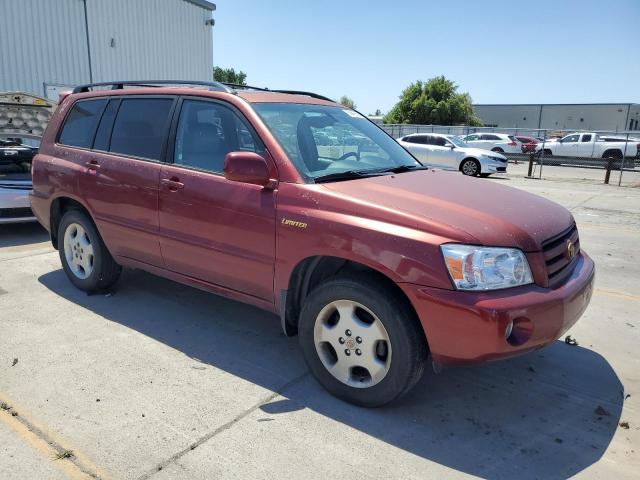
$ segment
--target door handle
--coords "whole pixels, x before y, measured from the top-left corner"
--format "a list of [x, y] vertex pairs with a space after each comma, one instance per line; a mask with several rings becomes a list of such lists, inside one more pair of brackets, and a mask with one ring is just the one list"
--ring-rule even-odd
[[167, 179], [168, 178], [161, 179], [161, 184], [167, 188], [171, 191], [176, 191], [183, 188], [184, 184], [176, 177], [171, 177], [173, 178]]
[[91, 160], [86, 162], [85, 164], [87, 168], [88, 173], [96, 174], [100, 167], [99, 163], [94, 159]]

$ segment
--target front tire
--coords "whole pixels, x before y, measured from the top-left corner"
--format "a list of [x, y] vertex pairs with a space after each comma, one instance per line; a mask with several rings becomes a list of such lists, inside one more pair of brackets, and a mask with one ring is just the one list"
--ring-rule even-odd
[[481, 172], [481, 168], [480, 164], [477, 160], [473, 159], [467, 159], [462, 162], [460, 166], [460, 170], [464, 175], [469, 176], [478, 176]]
[[79, 210], [69, 210], [63, 216], [58, 228], [59, 254], [64, 271], [71, 282], [79, 289], [88, 292], [100, 291], [111, 287], [120, 276], [121, 268], [115, 261], [106, 247], [93, 223], [85, 213]]
[[299, 323], [299, 340], [307, 365], [320, 384], [332, 394], [346, 401], [360, 406], [375, 407], [391, 402], [408, 392], [422, 376], [427, 355], [426, 339], [411, 307], [405, 298], [392, 290], [374, 274], [353, 274], [348, 276], [334, 277], [314, 289], [304, 302]]

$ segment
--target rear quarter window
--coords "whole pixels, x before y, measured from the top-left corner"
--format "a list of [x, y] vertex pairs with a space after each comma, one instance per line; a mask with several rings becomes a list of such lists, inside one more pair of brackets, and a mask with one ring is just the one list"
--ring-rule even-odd
[[95, 132], [102, 113], [107, 103], [107, 99], [97, 99], [93, 100], [84, 100], [76, 102], [72, 108], [65, 121], [58, 139], [58, 143], [70, 146], [86, 148], [91, 148]]

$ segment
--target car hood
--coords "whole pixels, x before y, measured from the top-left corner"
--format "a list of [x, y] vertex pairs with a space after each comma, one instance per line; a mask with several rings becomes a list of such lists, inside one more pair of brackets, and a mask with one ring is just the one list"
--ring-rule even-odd
[[482, 179], [467, 177], [459, 173], [436, 170], [427, 170], [323, 184], [324, 187], [346, 200], [352, 199], [356, 215], [375, 216], [389, 222], [443, 236], [455, 241], [494, 246], [515, 247], [527, 252], [540, 251], [543, 242], [569, 228], [575, 222], [570, 212], [562, 206], [538, 196], [520, 190]]
[[486, 149], [475, 148], [471, 147], [457, 147], [453, 150], [457, 151], [462, 152], [467, 155], [473, 156], [475, 157], [483, 155], [487, 156], [487, 155], [498, 158], [502, 160], [506, 160], [508, 158], [498, 152], [494, 152]]

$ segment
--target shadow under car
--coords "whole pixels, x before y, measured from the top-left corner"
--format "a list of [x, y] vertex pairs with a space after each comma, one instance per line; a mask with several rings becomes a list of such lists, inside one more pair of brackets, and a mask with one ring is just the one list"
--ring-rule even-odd
[[[623, 387], [609, 363], [600, 355], [586, 348], [556, 342], [545, 349], [507, 361], [448, 369], [436, 376], [429, 368], [414, 390], [400, 400], [382, 408], [366, 409], [344, 403], [323, 390], [309, 374], [305, 376], [306, 368], [295, 338], [286, 338], [280, 332], [279, 318], [267, 312], [136, 270], [125, 270], [113, 296], [87, 295], [73, 287], [61, 269], [43, 275], [38, 279], [44, 286], [70, 301], [212, 366], [281, 394], [284, 398], [260, 406], [264, 412], [276, 415], [307, 408], [403, 450], [462, 472], [486, 478], [567, 478], [589, 467], [604, 454], [616, 430], [623, 404]], [[139, 314], [141, 301], [147, 314]]]

